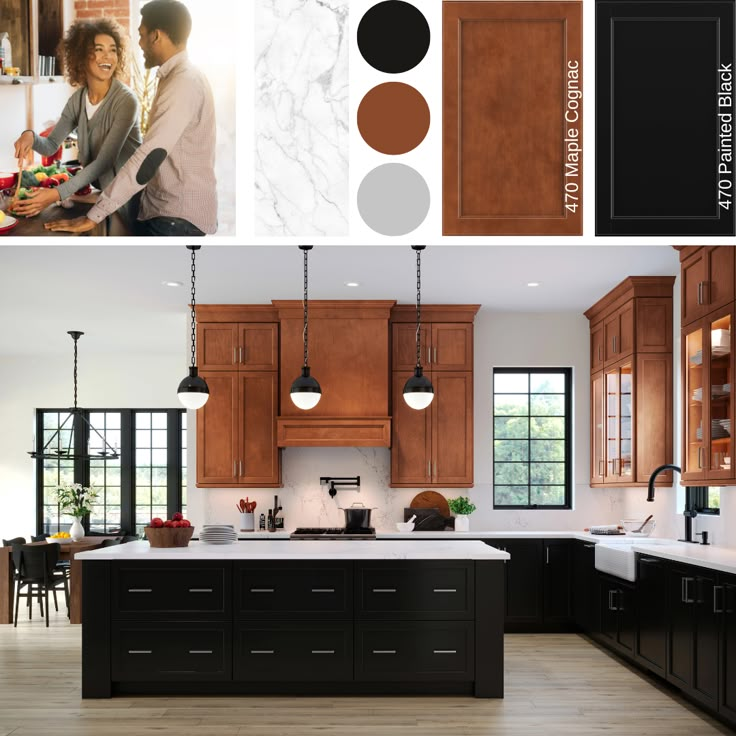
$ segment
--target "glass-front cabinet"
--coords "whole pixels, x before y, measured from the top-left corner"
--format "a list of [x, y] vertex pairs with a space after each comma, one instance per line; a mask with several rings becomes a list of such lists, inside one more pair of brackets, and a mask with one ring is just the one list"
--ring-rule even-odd
[[633, 479], [633, 429], [632, 420], [633, 398], [633, 374], [631, 360], [606, 369], [604, 373], [604, 382], [605, 398], [604, 402], [605, 420], [604, 470], [606, 482], [623, 483]]
[[591, 483], [602, 483], [605, 478], [605, 423], [604, 378], [602, 371], [594, 374], [591, 379]]
[[732, 327], [735, 313], [729, 307], [694, 323], [683, 330], [684, 419], [683, 444], [683, 481], [726, 480], [736, 477], [731, 466], [733, 454], [732, 425], [734, 406], [732, 387], [733, 379], [733, 342]]

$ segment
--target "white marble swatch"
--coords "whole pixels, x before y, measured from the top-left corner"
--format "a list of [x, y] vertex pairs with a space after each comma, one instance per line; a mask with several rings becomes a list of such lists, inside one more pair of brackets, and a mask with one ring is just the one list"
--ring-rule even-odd
[[256, 0], [255, 51], [255, 229], [258, 236], [336, 236], [348, 234], [349, 193], [348, 178], [348, 135], [349, 119], [348, 96], [348, 0]]

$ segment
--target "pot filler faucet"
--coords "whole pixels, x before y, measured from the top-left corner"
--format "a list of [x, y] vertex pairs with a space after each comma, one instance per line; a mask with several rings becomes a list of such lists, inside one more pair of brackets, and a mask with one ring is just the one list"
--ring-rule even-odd
[[[697, 493], [703, 487], [695, 487], [685, 486], [685, 508], [683, 512], [685, 519], [685, 538], [677, 540], [679, 541], [698, 544], [697, 540], [693, 540], [692, 525], [693, 518], [697, 517], [697, 511], [695, 507], [695, 497]], [[654, 483], [657, 476], [662, 472], [668, 470], [672, 470], [681, 473], [681, 468], [672, 464], [665, 464], [655, 469], [650, 476], [648, 484], [648, 492], [647, 501], [652, 503], [655, 499], [655, 490]], [[703, 544], [707, 544], [707, 535], [704, 539]]]
[[334, 498], [337, 493], [337, 487], [355, 487], [360, 488], [360, 476], [356, 476], [354, 477], [320, 477], [320, 485], [329, 483], [329, 495]]

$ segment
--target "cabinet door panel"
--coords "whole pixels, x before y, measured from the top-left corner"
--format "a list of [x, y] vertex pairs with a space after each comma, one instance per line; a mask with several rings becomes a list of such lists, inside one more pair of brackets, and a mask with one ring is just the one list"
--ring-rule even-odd
[[[627, 2], [623, 0], [598, 0], [596, 20], [596, 231], [598, 235], [635, 235], [734, 234], [733, 201], [722, 195], [733, 192], [733, 167], [727, 163], [727, 173], [718, 173], [721, 159], [719, 132], [719, 67], [733, 62], [733, 2]], [[667, 99], [678, 100], [676, 111], [652, 90], [666, 90]]]
[[672, 321], [672, 303], [671, 299], [647, 298], [638, 298], [636, 304], [636, 352], [647, 352], [672, 353], [673, 328]]
[[628, 654], [633, 655], [635, 650], [636, 630], [636, 621], [637, 617], [635, 588], [621, 585], [616, 589], [615, 604], [618, 610], [618, 635], [617, 640], [620, 647]]
[[[673, 463], [672, 401], [672, 354], [654, 353], [643, 353], [636, 356], [636, 409], [634, 433], [636, 440], [636, 481], [643, 483], [647, 483], [653, 470], [665, 463]], [[671, 470], [658, 476], [657, 480], [667, 484], [671, 483]]]
[[582, 151], [582, 25], [582, 2], [444, 2], [443, 23], [444, 130], [443, 135], [443, 231], [444, 235], [557, 234], [581, 234]]
[[440, 485], [473, 486], [473, 374], [466, 372], [433, 372], [431, 377], [435, 391], [435, 399], [430, 407], [432, 411], [432, 444], [433, 466], [432, 483]]
[[639, 604], [636, 658], [646, 666], [664, 677], [666, 672], [667, 632], [666, 623], [668, 614], [667, 599], [667, 564], [659, 558], [640, 556], [637, 562], [638, 576], [638, 598]]
[[719, 697], [719, 712], [733, 721], [736, 721], [736, 576], [723, 576], [721, 580], [723, 588], [719, 593], [719, 601], [723, 614], [724, 619], [722, 632], [720, 692]]
[[697, 576], [694, 585], [694, 628], [693, 695], [707, 706], [717, 709], [718, 697], [719, 633], [720, 617], [716, 612], [714, 594], [715, 574], [703, 574]]
[[497, 546], [507, 550], [511, 557], [506, 563], [506, 612], [505, 619], [507, 623], [541, 623], [543, 616], [542, 539], [508, 539], [499, 541]]
[[431, 326], [431, 341], [432, 347], [431, 366], [433, 371], [442, 370], [473, 371], [473, 354], [472, 347], [473, 325], [469, 324], [436, 323]]
[[573, 618], [578, 627], [586, 632], [594, 632], [597, 627], [597, 601], [595, 563], [595, 544], [576, 540], [573, 543], [573, 569], [572, 586]]
[[544, 540], [544, 622], [549, 623], [561, 623], [569, 621], [571, 617], [571, 594], [572, 548], [569, 540]]
[[280, 484], [280, 467], [276, 436], [276, 418], [278, 414], [278, 374], [274, 372], [244, 372], [239, 375], [239, 406], [241, 449], [238, 460], [238, 481], [252, 485], [267, 484]]
[[702, 432], [708, 425], [708, 412], [710, 387], [707, 382], [709, 355], [709, 351], [705, 336], [705, 326], [701, 322], [690, 325], [683, 331], [682, 339], [683, 405], [684, 409], [682, 438], [683, 444], [682, 458], [684, 457], [682, 479], [688, 481], [704, 481], [706, 472], [705, 439]]
[[278, 325], [269, 323], [248, 323], [239, 325], [239, 345], [238, 356], [241, 370], [265, 371], [278, 369]]
[[[397, 371], [413, 371], [416, 364], [416, 325], [408, 323], [397, 323], [392, 325], [392, 370]], [[426, 368], [430, 367], [432, 346], [430, 329], [426, 325], [420, 327], [421, 339], [421, 363]]]
[[669, 571], [668, 580], [668, 595], [670, 615], [670, 622], [668, 640], [668, 660], [667, 679], [689, 693], [692, 682], [693, 658], [693, 604], [690, 595], [695, 578], [681, 569], [674, 568]]
[[604, 357], [603, 353], [604, 345], [604, 334], [603, 323], [601, 322], [591, 328], [591, 372], [597, 371], [603, 368], [604, 362]]
[[683, 327], [701, 318], [704, 314], [702, 286], [706, 279], [706, 266], [705, 249], [702, 248], [681, 263], [681, 323]]
[[707, 284], [703, 287], [704, 293], [704, 299], [707, 303], [709, 311], [724, 307], [735, 299], [734, 286], [734, 246], [709, 246], [704, 249], [707, 262]]
[[200, 323], [197, 328], [198, 366], [200, 371], [219, 370], [235, 371], [238, 360], [238, 325], [233, 323]]
[[412, 373], [393, 373], [392, 426], [391, 471], [391, 484], [415, 487], [428, 484], [431, 479], [431, 406], [424, 410], [416, 410], [409, 407], [403, 397], [403, 386]]
[[591, 484], [599, 484], [605, 481], [605, 414], [604, 391], [604, 374], [600, 372], [592, 376], [591, 392]]
[[239, 451], [238, 402], [238, 382], [239, 374], [235, 372], [207, 372], [201, 374], [207, 382], [210, 392], [208, 402], [197, 411], [197, 484], [215, 484], [232, 485], [237, 482], [237, 463]]
[[616, 645], [618, 636], [618, 614], [615, 601], [617, 587], [614, 583], [600, 577], [598, 578], [599, 589], [600, 625], [600, 634], [612, 645]]

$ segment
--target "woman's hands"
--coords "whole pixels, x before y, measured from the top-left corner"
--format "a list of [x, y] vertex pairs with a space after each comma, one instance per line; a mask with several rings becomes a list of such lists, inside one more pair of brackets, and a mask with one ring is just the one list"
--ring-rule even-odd
[[52, 188], [50, 189], [39, 189], [29, 194], [27, 199], [15, 201], [13, 205], [13, 212], [26, 217], [30, 217], [38, 215], [41, 211], [50, 205], [60, 200], [60, 196], [56, 190]]
[[27, 156], [32, 149], [34, 138], [34, 133], [30, 130], [25, 130], [14, 143], [14, 155], [18, 162], [21, 167]]
[[79, 234], [93, 230], [97, 223], [83, 216], [77, 218], [65, 220], [58, 220], [46, 223], [44, 227], [48, 230], [75, 233]]

